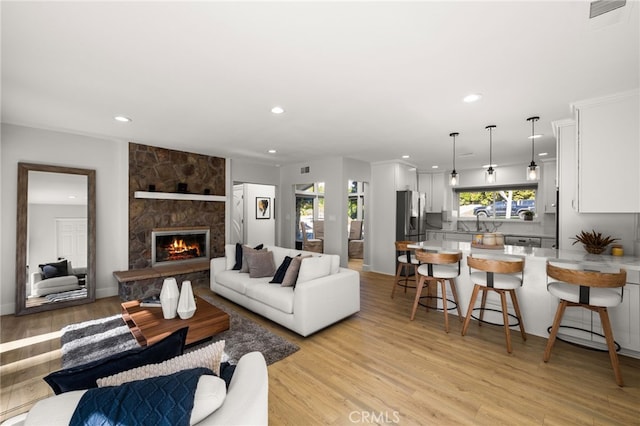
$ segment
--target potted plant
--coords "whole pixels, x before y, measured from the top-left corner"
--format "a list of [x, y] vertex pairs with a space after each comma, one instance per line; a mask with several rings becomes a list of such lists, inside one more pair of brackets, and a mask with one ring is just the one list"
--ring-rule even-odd
[[607, 246], [615, 241], [620, 240], [617, 238], [613, 238], [610, 236], [603, 236], [602, 233], [593, 230], [590, 232], [581, 231], [581, 233], [571, 238], [575, 240], [572, 245], [574, 245], [579, 242], [582, 243], [585, 249], [589, 253], [596, 254], [600, 254], [605, 250]]
[[522, 213], [523, 217], [523, 220], [528, 221], [532, 221], [534, 217], [534, 212], [530, 210], [527, 210]]

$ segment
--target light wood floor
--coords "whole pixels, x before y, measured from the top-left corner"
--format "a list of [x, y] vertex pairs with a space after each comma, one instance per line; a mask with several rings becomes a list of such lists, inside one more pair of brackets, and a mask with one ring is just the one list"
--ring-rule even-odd
[[[640, 360], [621, 356], [621, 367], [626, 386], [622, 389], [616, 385], [607, 354], [579, 348], [557, 341], [548, 365], [541, 361], [546, 339], [530, 336], [525, 343], [513, 332], [513, 354], [506, 354], [503, 329], [474, 323], [465, 337], [460, 336], [461, 324], [452, 317], [450, 334], [444, 334], [442, 312], [419, 310], [413, 323], [409, 318], [413, 294], [399, 292], [394, 299], [389, 298], [393, 278], [364, 271], [361, 275], [361, 312], [308, 338], [303, 338], [241, 308], [239, 310], [268, 328], [298, 344], [301, 350], [269, 367], [269, 422], [274, 425], [324, 424], [483, 425], [505, 424], [522, 425], [612, 424], [627, 425], [640, 424]], [[118, 298], [108, 298], [89, 305], [20, 317], [6, 316], [1, 318], [1, 420], [28, 410], [35, 400], [49, 395], [49, 388], [40, 378], [60, 367], [58, 330], [64, 325], [118, 313], [120, 309]], [[43, 342], [29, 341], [43, 336]]]

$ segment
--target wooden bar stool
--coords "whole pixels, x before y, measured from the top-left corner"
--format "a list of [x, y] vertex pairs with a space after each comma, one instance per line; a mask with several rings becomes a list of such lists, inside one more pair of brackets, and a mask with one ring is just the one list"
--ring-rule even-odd
[[[397, 260], [398, 264], [391, 296], [393, 299], [397, 287], [399, 286], [404, 288], [404, 292], [406, 293], [408, 288], [417, 288], [413, 285], [408, 285], [409, 281], [416, 281], [416, 268], [419, 263], [415, 257], [414, 250], [407, 246], [416, 242], [412, 241], [396, 241], [395, 244]], [[401, 274], [404, 274], [403, 282], [401, 282]]]
[[[429, 305], [425, 303], [421, 303], [420, 299], [427, 298], [438, 299], [442, 299], [442, 310], [444, 313], [444, 324], [445, 332], [449, 333], [448, 310], [457, 309], [459, 321], [463, 320], [458, 301], [455, 280], [460, 274], [460, 261], [462, 257], [462, 252], [431, 252], [423, 250], [416, 250], [415, 255], [420, 264], [417, 270], [419, 278], [416, 294], [410, 319], [414, 320], [415, 315], [418, 305], [424, 306], [428, 311]], [[429, 294], [429, 285], [432, 281], [436, 283], [435, 296]], [[451, 290], [453, 300], [447, 299], [446, 286], [448, 280]], [[437, 283], [441, 283], [441, 296], [437, 297]], [[423, 296], [422, 293], [426, 280], [428, 295]], [[454, 306], [447, 308], [447, 302], [451, 302]], [[436, 306], [432, 308], [439, 310]]]
[[620, 268], [618, 272], [604, 272], [575, 269], [580, 266], [565, 264], [562, 268], [559, 263], [547, 261], [547, 275], [556, 281], [547, 283], [548, 292], [560, 299], [543, 358], [544, 362], [548, 362], [555, 341], [559, 330], [564, 312], [567, 307], [581, 307], [599, 314], [612, 366], [617, 384], [622, 387], [623, 382], [616, 350], [616, 346], [607, 309], [618, 305], [622, 302], [623, 294], [623, 287], [626, 283], [626, 271]]
[[[469, 267], [471, 280], [474, 284], [472, 295], [463, 326], [462, 335], [464, 336], [469, 326], [478, 292], [482, 290], [481, 308], [474, 308], [480, 311], [480, 316], [476, 319], [481, 323], [486, 323], [504, 326], [506, 344], [508, 353], [512, 352], [510, 332], [510, 327], [518, 325], [523, 338], [526, 342], [526, 334], [515, 290], [523, 285], [524, 259], [515, 257], [487, 258], [472, 256], [467, 256], [467, 263]], [[502, 311], [485, 307], [487, 291], [494, 291], [500, 295]], [[503, 324], [498, 324], [483, 320], [485, 310], [501, 312], [503, 317]], [[506, 294], [510, 294], [515, 314], [508, 313]], [[509, 317], [517, 319], [515, 324], [509, 324]], [[512, 275], [520, 272], [520, 276]]]

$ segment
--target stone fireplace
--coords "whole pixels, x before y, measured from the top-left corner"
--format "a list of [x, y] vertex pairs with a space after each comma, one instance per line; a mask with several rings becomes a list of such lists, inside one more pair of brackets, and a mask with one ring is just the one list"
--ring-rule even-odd
[[151, 235], [151, 256], [152, 266], [170, 264], [186, 263], [210, 258], [209, 250], [210, 232], [209, 228], [203, 227], [195, 228], [161, 228], [153, 229]]
[[[185, 280], [190, 280], [194, 289], [209, 287], [209, 258], [224, 256], [225, 232], [225, 202], [186, 198], [146, 197], [138, 198], [134, 195], [139, 191], [162, 194], [173, 193], [185, 194], [184, 189], [186, 184], [186, 194], [209, 194], [215, 196], [225, 196], [226, 159], [139, 144], [129, 143], [129, 260], [128, 271], [119, 271], [119, 294], [122, 300], [140, 299], [159, 294], [165, 275], [170, 273], [180, 283]], [[181, 259], [167, 263], [156, 263], [156, 253], [152, 253], [152, 232], [159, 229], [181, 230], [186, 229], [209, 229], [209, 234], [204, 250], [199, 248], [200, 257], [194, 260]], [[193, 256], [195, 252], [192, 247], [185, 250], [177, 248], [172, 257]], [[163, 273], [155, 273], [157, 269]]]

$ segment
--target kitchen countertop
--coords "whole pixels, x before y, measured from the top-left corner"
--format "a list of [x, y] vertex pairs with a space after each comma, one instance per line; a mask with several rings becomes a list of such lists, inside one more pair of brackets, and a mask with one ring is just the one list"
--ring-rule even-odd
[[466, 253], [476, 253], [500, 255], [513, 255], [522, 256], [535, 260], [556, 260], [567, 261], [597, 267], [623, 268], [630, 271], [640, 271], [640, 258], [628, 256], [597, 255], [588, 253], [582, 250], [569, 250], [565, 249], [559, 250], [548, 248], [527, 247], [507, 245], [503, 246], [503, 249], [483, 249], [472, 247], [470, 242], [443, 241], [435, 240], [428, 240], [410, 245], [411, 248], [426, 249], [439, 249], [460, 250]]
[[[456, 230], [434, 229], [426, 229], [425, 232], [445, 233], [450, 234], [472, 235], [477, 234], [482, 234], [488, 231], [468, 231]], [[555, 236], [551, 235], [515, 232], [502, 232], [503, 235], [508, 236], [518, 236], [523, 237], [536, 238], [555, 239]]]

